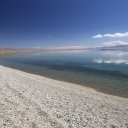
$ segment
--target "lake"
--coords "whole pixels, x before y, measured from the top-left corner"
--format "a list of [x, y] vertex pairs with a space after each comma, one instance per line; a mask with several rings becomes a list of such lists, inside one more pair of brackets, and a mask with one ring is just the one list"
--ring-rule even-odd
[[0, 60], [0, 64], [6, 66], [17, 69], [25, 71], [31, 73], [40, 75], [59, 80], [78, 84], [92, 88], [96, 89], [96, 90], [101, 92], [128, 98], [128, 51], [126, 50], [117, 50], [113, 51], [107, 50], [73, 50], [69, 51], [51, 51], [35, 53], [27, 54], [23, 54], [11, 56], [1, 57]]

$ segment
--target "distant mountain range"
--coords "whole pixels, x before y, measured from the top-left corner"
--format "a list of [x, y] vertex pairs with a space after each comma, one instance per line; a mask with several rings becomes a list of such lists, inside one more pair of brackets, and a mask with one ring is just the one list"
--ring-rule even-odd
[[101, 46], [93, 47], [77, 46], [67, 46], [59, 47], [43, 48], [4, 48], [0, 47], [0, 56], [6, 55], [10, 55], [14, 54], [23, 53], [40, 52], [47, 51], [63, 51], [78, 50], [128, 50], [128, 45], [118, 45], [114, 46]]
[[98, 47], [95, 49], [104, 50], [128, 50], [128, 45], [117, 45], [115, 46], [110, 46]]
[[46, 51], [57, 51], [72, 50], [128, 50], [128, 45], [118, 45], [114, 46], [99, 46], [95, 47], [97, 46], [93, 47], [91, 47], [87, 46], [89, 47], [83, 46], [70, 46], [56, 47], [47, 48], [43, 48], [37, 49], [41, 51], [41, 50]]

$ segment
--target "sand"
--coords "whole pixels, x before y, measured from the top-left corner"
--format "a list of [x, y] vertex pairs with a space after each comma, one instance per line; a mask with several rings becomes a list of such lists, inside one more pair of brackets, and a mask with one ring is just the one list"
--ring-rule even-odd
[[128, 99], [123, 98], [101, 93], [94, 90], [90, 88], [87, 88], [82, 86], [55, 80], [44, 77], [31, 74], [20, 71], [6, 67], [0, 66], [0, 128], [128, 128]]

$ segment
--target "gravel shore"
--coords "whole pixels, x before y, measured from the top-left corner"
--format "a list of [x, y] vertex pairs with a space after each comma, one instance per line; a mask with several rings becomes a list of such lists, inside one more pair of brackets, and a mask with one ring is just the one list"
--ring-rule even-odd
[[128, 128], [128, 99], [123, 98], [101, 93], [94, 90], [90, 88], [82, 87], [82, 86], [55, 80], [44, 77], [31, 74], [20, 71], [6, 67], [0, 66], [0, 128]]

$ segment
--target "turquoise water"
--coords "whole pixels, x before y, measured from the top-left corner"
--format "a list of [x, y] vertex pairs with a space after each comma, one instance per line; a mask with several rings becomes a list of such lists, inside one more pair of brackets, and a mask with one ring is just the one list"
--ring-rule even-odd
[[73, 50], [71, 51], [55, 51], [38, 53], [17, 55], [13, 56], [3, 57], [0, 60], [0, 64], [6, 66], [13, 68], [19, 69], [24, 71], [29, 72], [59, 80], [66, 81], [73, 83], [81, 84], [81, 85], [90, 87], [102, 92], [120, 96], [124, 97], [128, 97], [128, 51], [106, 51], [108, 50], [100, 51], [87, 51], [83, 50], [77, 51], [78, 50]]

